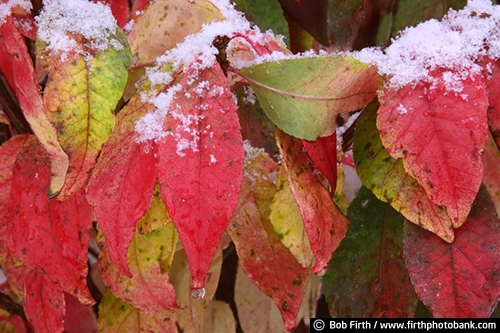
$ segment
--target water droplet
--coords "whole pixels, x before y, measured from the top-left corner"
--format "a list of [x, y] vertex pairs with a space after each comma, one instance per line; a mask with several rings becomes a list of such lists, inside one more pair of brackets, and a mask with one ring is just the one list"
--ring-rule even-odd
[[199, 300], [204, 298], [206, 293], [205, 287], [204, 289], [203, 287], [198, 289], [193, 289], [191, 292], [191, 296], [195, 299]]

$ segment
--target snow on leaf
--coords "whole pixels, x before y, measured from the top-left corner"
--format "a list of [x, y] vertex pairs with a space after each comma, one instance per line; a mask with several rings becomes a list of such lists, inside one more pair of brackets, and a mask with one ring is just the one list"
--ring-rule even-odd
[[107, 4], [111, 9], [112, 14], [116, 19], [118, 27], [119, 26], [122, 28], [126, 25], [129, 20], [130, 16], [130, 6], [128, 0], [94, 0], [94, 2], [99, 2]]
[[12, 171], [14, 165], [18, 154], [22, 149], [24, 142], [28, 136], [26, 135], [17, 135], [0, 145], [0, 236], [0, 262], [4, 264], [7, 254], [7, 228], [9, 219], [8, 215], [10, 211], [9, 207], [9, 203], [11, 191]]
[[[123, 92], [128, 76], [126, 68], [131, 64], [131, 56], [126, 39], [121, 30], [116, 28], [116, 37], [121, 43], [122, 49], [110, 47], [102, 51], [95, 51], [91, 57], [77, 52], [67, 51], [64, 61], [53, 55], [49, 44], [45, 44], [38, 39], [37, 53], [49, 77], [44, 93], [44, 100], [47, 106], [49, 119], [57, 129], [59, 139], [64, 150], [69, 155], [69, 167], [64, 185], [57, 197], [64, 198], [74, 193], [86, 183], [102, 146], [106, 142], [115, 123], [114, 110]], [[81, 36], [75, 35], [70, 38], [78, 44], [84, 44]]]
[[377, 110], [379, 106], [377, 102], [372, 102], [364, 109], [358, 120], [354, 136], [354, 143], [353, 150], [357, 173], [365, 186], [374, 192], [378, 199], [388, 203], [410, 221], [434, 233], [447, 242], [453, 242], [454, 234], [452, 222], [445, 209], [433, 203], [418, 182], [405, 171], [401, 160], [392, 158], [383, 146], [376, 125]]
[[349, 207], [347, 215], [351, 224], [344, 240], [334, 253], [327, 272], [322, 281], [323, 290], [332, 317], [351, 317], [355, 318], [380, 317], [397, 317], [410, 318], [414, 316], [415, 311], [418, 300], [405, 267], [404, 262], [402, 244], [402, 226], [403, 218], [388, 205], [378, 200], [366, 187], [362, 187]]
[[[481, 152], [488, 138], [487, 117], [488, 97], [479, 77], [472, 75], [462, 79], [453, 75], [459, 75], [451, 70], [437, 69], [430, 74], [437, 79], [436, 83], [422, 82], [413, 86], [408, 85], [398, 89], [386, 88], [380, 98], [381, 106], [378, 111], [377, 124], [383, 144], [393, 158], [402, 158], [405, 170], [418, 181], [434, 204], [445, 207], [447, 214], [451, 219], [453, 227], [457, 228], [463, 224], [469, 212], [483, 178]], [[450, 91], [446, 86], [445, 78], [448, 72], [453, 76], [454, 83], [461, 86], [461, 92]]]
[[[245, 166], [245, 177], [243, 182], [238, 205], [234, 213], [227, 231], [234, 242], [241, 266], [252, 283], [273, 301], [280, 311], [282, 318], [282, 324], [290, 331], [294, 329], [297, 317], [309, 277], [309, 269], [302, 267], [297, 261], [294, 256], [283, 244], [270, 223], [270, 213], [273, 198], [276, 192], [276, 176], [279, 166], [267, 155], [262, 152], [252, 155], [247, 155]], [[238, 296], [244, 297], [245, 292]], [[252, 321], [249, 317], [246, 321]], [[254, 311], [259, 311], [256, 307]]]
[[192, 289], [202, 288], [212, 258], [218, 245], [219, 240], [227, 226], [238, 200], [238, 195], [243, 173], [243, 146], [238, 117], [232, 95], [229, 90], [227, 80], [217, 62], [212, 60], [214, 66], [198, 70], [196, 61], [184, 72], [179, 84], [183, 89], [175, 92], [166, 117], [164, 125], [167, 135], [158, 142], [158, 180], [161, 186], [162, 196], [170, 216], [178, 231], [180, 239], [187, 253], [193, 280]]
[[128, 304], [115, 297], [109, 289], [106, 289], [104, 296], [99, 305], [98, 330], [103, 333], [147, 332], [178, 333], [174, 313], [166, 311], [153, 314], [147, 315], [139, 311]]
[[319, 136], [329, 136], [335, 131], [336, 125], [335, 117], [342, 112], [350, 112], [361, 108], [375, 97], [378, 83], [378, 76], [376, 67], [364, 64], [349, 56], [343, 56], [323, 55], [323, 56], [286, 59], [275, 62], [264, 63], [246, 68], [240, 72], [251, 85], [268, 117], [283, 131], [298, 138], [314, 141]]
[[65, 201], [59, 201], [53, 198], [49, 199], [47, 195], [49, 187], [49, 157], [34, 135], [27, 139], [16, 161], [13, 169], [11, 199], [11, 221], [8, 225], [8, 242], [9, 250], [20, 260], [29, 267], [34, 268], [48, 279], [60, 284], [63, 290], [78, 297], [82, 303], [90, 305], [95, 303], [86, 285], [87, 267], [87, 253], [93, 216], [91, 208], [81, 190]]
[[433, 317], [464, 318], [488, 318], [497, 306], [500, 293], [499, 285], [500, 255], [500, 243], [499, 222], [495, 208], [490, 196], [482, 186], [472, 208], [469, 216], [463, 225], [455, 231], [456, 236], [454, 242], [450, 244], [446, 243], [431, 233], [416, 227], [409, 223], [405, 223], [403, 240], [406, 265], [417, 293], [422, 301], [432, 313]]
[[58, 142], [56, 130], [47, 117], [45, 107], [33, 66], [33, 63], [28, 51], [25, 40], [16, 28], [10, 15], [4, 24], [0, 26], [0, 34], [2, 38], [0, 45], [0, 70], [6, 77], [17, 96], [22, 111], [32, 130], [40, 141], [49, 154], [51, 163], [51, 174], [50, 195], [56, 195], [63, 185], [68, 166], [68, 157]]
[[190, 268], [188, 264], [188, 258], [184, 249], [176, 251], [172, 264], [169, 270], [169, 274], [172, 284], [174, 285], [177, 297], [177, 305], [181, 308], [175, 311], [176, 319], [180, 328], [187, 333], [194, 333], [201, 332], [203, 328], [203, 321], [199, 318], [203, 318], [205, 309], [214, 298], [219, 282], [222, 265], [222, 251], [219, 247], [208, 271], [206, 282], [201, 297], [195, 298], [191, 288], [192, 283], [191, 281]]
[[47, 279], [42, 275], [26, 267], [24, 281], [24, 309], [28, 320], [33, 326], [36, 332], [45, 333], [63, 333], [64, 329], [65, 303], [64, 291], [58, 285]]
[[135, 130], [135, 122], [152, 109], [151, 105], [142, 101], [140, 94], [136, 94], [118, 114], [116, 118], [116, 125], [108, 140], [103, 146], [102, 151], [86, 189], [88, 202], [94, 207], [99, 227], [105, 235], [110, 257], [125, 275], [131, 276], [127, 261], [127, 250], [136, 230], [137, 221], [149, 210], [153, 196], [156, 180], [156, 144], [147, 142], [143, 143], [137, 143], [138, 134]]
[[143, 313], [148, 315], [166, 310], [172, 310], [176, 308], [176, 297], [174, 288], [169, 281], [168, 272], [177, 243], [177, 233], [172, 223], [170, 223], [145, 235], [136, 233], [128, 249], [128, 262], [133, 274], [131, 278], [123, 274], [110, 260], [106, 243], [104, 237], [99, 237], [99, 247], [101, 251], [99, 257], [99, 265], [102, 277], [107, 286], [112, 290], [113, 294]]
[[277, 142], [282, 156], [288, 182], [301, 214], [304, 223], [304, 227], [310, 242], [312, 251], [316, 260], [312, 269], [313, 273], [318, 274], [324, 273], [332, 254], [339, 245], [347, 230], [349, 222], [334, 203], [327, 189], [320, 183], [316, 181], [315, 171], [317, 171], [304, 151], [301, 141], [279, 130], [277, 132]]
[[328, 180], [329, 184], [327, 187], [332, 196], [335, 193], [337, 180], [337, 136], [335, 132], [332, 135], [324, 137], [319, 137], [314, 141], [302, 140], [302, 143], [308, 155], [312, 160], [316, 167], [323, 175]]
[[[204, 24], [222, 20], [222, 16], [220, 12], [211, 2], [204, 0], [189, 1], [179, 0], [158, 0], [150, 4], [135, 20], [128, 36], [134, 57], [134, 61], [140, 64], [153, 61], [167, 50], [171, 49], [183, 41], [187, 35], [199, 32]], [[156, 42], [151, 43], [152, 40]]]

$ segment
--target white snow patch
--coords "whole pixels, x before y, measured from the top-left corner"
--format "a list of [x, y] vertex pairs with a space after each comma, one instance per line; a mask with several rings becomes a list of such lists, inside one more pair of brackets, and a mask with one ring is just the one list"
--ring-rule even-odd
[[7, 17], [11, 14], [14, 7], [18, 6], [22, 9], [27, 12], [31, 12], [32, 6], [31, 1], [27, 0], [8, 0], [8, 2], [6, 3], [0, 3], [0, 27], [4, 23]]

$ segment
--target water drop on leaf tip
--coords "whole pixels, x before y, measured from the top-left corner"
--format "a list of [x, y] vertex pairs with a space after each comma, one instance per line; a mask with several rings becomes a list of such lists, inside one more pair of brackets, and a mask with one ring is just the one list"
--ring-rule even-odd
[[194, 289], [191, 291], [191, 295], [194, 299], [198, 299], [199, 300], [204, 298], [206, 293], [205, 287], [204, 289], [203, 287], [198, 289]]

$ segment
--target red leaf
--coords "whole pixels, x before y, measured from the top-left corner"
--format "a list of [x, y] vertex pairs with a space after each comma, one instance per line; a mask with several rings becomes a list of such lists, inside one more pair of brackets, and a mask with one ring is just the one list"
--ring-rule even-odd
[[110, 257], [123, 273], [131, 278], [132, 274], [127, 263], [127, 250], [135, 232], [137, 222], [148, 210], [151, 204], [156, 180], [156, 145], [152, 143], [137, 143], [138, 134], [135, 130], [135, 122], [142, 116], [150, 111], [150, 105], [142, 102], [140, 94], [136, 94], [118, 114], [116, 120], [116, 125], [108, 140], [104, 145], [87, 187], [87, 199], [94, 208], [98, 223], [105, 236], [108, 243]]
[[24, 284], [24, 306], [26, 317], [33, 326], [36, 333], [59, 333], [64, 331], [65, 302], [63, 290], [59, 286], [48, 280], [43, 276], [34, 271], [27, 268], [25, 273]]
[[97, 320], [95, 315], [91, 307], [85, 306], [80, 303], [77, 298], [74, 297], [69, 294], [65, 293], [66, 313], [64, 319], [64, 331], [67, 333], [98, 333], [97, 326]]
[[116, 18], [118, 26], [120, 26], [122, 29], [129, 20], [130, 12], [129, 1], [127, 0], [95, 0], [95, 2], [99, 2], [104, 3], [110, 6], [113, 16]]
[[277, 141], [283, 160], [289, 184], [300, 211], [313, 253], [316, 259], [316, 263], [312, 269], [313, 273], [320, 274], [325, 272], [333, 251], [337, 248], [344, 237], [348, 227], [348, 220], [340, 211], [333, 201], [325, 187], [320, 183], [316, 181], [314, 166], [303, 151], [303, 146], [300, 140], [288, 135], [280, 130], [277, 130]]
[[0, 70], [6, 77], [10, 85], [15, 92], [24, 115], [31, 128], [49, 154], [51, 162], [51, 194], [57, 193], [64, 183], [64, 179], [68, 166], [68, 158], [62, 149], [57, 139], [56, 131], [54, 127], [49, 121], [45, 112], [45, 106], [43, 102], [39, 87], [34, 70], [32, 60], [29, 54], [24, 38], [15, 27], [10, 15], [0, 27]]
[[483, 68], [483, 79], [488, 93], [489, 107], [487, 115], [488, 115], [488, 124], [493, 137], [497, 146], [500, 147], [500, 79], [500, 62], [489, 59], [482, 59], [479, 63]]
[[175, 225], [187, 254], [193, 280], [192, 289], [198, 289], [203, 287], [206, 275], [220, 238], [227, 226], [238, 200], [238, 195], [243, 173], [243, 163], [244, 155], [239, 123], [236, 107], [225, 76], [218, 63], [214, 61], [214, 66], [197, 71], [196, 62], [185, 71], [179, 84], [184, 88], [175, 93], [163, 127], [170, 133], [158, 143], [158, 179], [161, 186], [162, 198]]
[[398, 89], [385, 89], [381, 98], [381, 106], [378, 112], [377, 125], [385, 148], [395, 158], [403, 158], [404, 169], [421, 184], [429, 198], [437, 205], [445, 207], [454, 227], [458, 228], [465, 221], [483, 178], [481, 152], [488, 138], [487, 117], [488, 98], [479, 76], [470, 76], [455, 84], [464, 86], [460, 94], [447, 90], [442, 76], [446, 73], [442, 68], [432, 72], [432, 76], [440, 80], [434, 86], [427, 82], [418, 84], [414, 87], [408, 85]]
[[31, 136], [27, 140], [17, 159], [13, 169], [11, 199], [12, 219], [8, 226], [9, 249], [17, 258], [30, 267], [35, 268], [48, 279], [60, 284], [62, 289], [75, 295], [83, 302], [90, 305], [94, 303], [86, 284], [87, 269], [87, 251], [90, 237], [89, 233], [92, 223], [92, 211], [81, 190], [65, 201], [60, 201], [48, 198], [50, 176], [49, 171], [50, 162], [48, 156], [35, 137]]
[[330, 184], [329, 192], [333, 196], [335, 192], [337, 180], [337, 139], [335, 131], [333, 134], [327, 137], [319, 137], [314, 141], [302, 140], [302, 143], [307, 152], [307, 154], [311, 159], [317, 168], [326, 178]]
[[265, 294], [273, 300], [280, 312], [285, 326], [291, 332], [296, 327], [296, 320], [303, 298], [309, 275], [309, 270], [302, 267], [276, 234], [269, 222], [268, 213], [272, 198], [272, 192], [275, 191], [273, 180], [267, 175], [278, 172], [279, 166], [269, 157], [263, 154], [249, 161], [251, 170], [247, 170], [252, 176], [253, 182], [247, 177], [243, 179], [239, 202], [227, 231], [233, 240], [237, 250], [240, 263], [248, 278]]
[[455, 241], [450, 244], [443, 241], [435, 235], [411, 223], [404, 223], [404, 252], [406, 264], [416, 291], [422, 301], [430, 310], [434, 317], [489, 317], [497, 305], [500, 294], [500, 226], [494, 205], [489, 195], [483, 186], [479, 192], [468, 219], [460, 228], [455, 231]]

